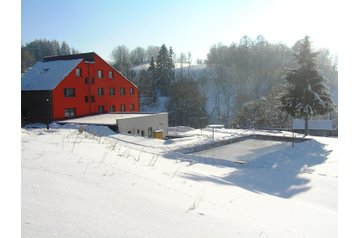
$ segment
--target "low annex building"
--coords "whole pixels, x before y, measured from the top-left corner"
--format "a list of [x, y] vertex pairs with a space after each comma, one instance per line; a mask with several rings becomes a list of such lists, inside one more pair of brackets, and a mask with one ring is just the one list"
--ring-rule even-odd
[[[163, 139], [167, 135], [168, 127], [168, 112], [163, 112], [161, 113], [109, 113], [103, 114], [70, 119], [59, 121], [59, 123], [88, 124], [86, 125], [103, 125], [107, 126], [113, 130], [122, 134], [128, 134], [136, 136], [150, 137], [154, 137]], [[159, 136], [156, 136], [158, 132]]]
[[139, 92], [138, 87], [126, 78], [118, 71], [106, 62], [94, 52], [62, 56], [44, 57], [42, 61], [37, 62], [31, 69], [22, 76], [21, 81], [21, 112], [22, 122], [40, 122], [45, 123], [64, 119], [111, 112], [128, 112], [132, 113], [139, 112]]

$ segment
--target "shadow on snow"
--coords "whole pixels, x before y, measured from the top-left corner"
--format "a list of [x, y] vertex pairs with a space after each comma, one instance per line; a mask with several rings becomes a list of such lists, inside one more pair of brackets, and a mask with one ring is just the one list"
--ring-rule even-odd
[[240, 157], [248, 162], [242, 165], [230, 161], [208, 158], [195, 155], [186, 155], [178, 153], [169, 153], [165, 155], [166, 158], [189, 162], [189, 165], [196, 163], [202, 163], [222, 167], [231, 167], [235, 168], [231, 173], [223, 177], [209, 176], [191, 173], [181, 176], [198, 181], [204, 181], [226, 185], [238, 186], [257, 193], [265, 193], [284, 198], [289, 198], [299, 193], [309, 190], [310, 188], [309, 184], [310, 180], [299, 175], [305, 171], [311, 171], [313, 166], [323, 163], [331, 152], [326, 150], [322, 144], [314, 140], [310, 140], [302, 143], [296, 144], [294, 148], [288, 146], [284, 147], [277, 151], [265, 153], [259, 151], [245, 156], [249, 158]]

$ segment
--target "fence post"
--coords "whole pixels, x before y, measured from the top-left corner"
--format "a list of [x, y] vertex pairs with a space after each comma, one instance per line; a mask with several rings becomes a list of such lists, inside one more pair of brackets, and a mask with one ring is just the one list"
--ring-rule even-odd
[[294, 148], [295, 139], [295, 135], [293, 130], [292, 132], [292, 148]]

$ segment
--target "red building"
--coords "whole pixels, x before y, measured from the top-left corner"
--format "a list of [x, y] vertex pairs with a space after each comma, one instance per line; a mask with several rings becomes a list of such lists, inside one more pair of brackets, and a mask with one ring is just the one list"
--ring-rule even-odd
[[94, 52], [81, 54], [50, 57], [44, 57], [42, 61], [37, 62], [27, 73], [22, 76], [21, 81], [22, 99], [21, 97], [22, 117], [22, 121], [29, 122], [49, 122], [63, 119], [110, 112], [139, 112], [139, 91], [136, 85], [127, 79], [119, 72], [107, 63]]

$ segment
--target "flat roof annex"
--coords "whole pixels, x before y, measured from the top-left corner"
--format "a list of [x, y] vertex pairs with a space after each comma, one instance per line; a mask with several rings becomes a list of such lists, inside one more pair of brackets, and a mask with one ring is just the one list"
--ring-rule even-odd
[[105, 113], [107, 114], [102, 114], [96, 115], [86, 116], [79, 118], [75, 118], [59, 121], [57, 122], [61, 123], [65, 123], [84, 124], [89, 124], [102, 125], [113, 126], [117, 124], [117, 120], [124, 119], [134, 118], [150, 116], [160, 114], [162, 113]]

